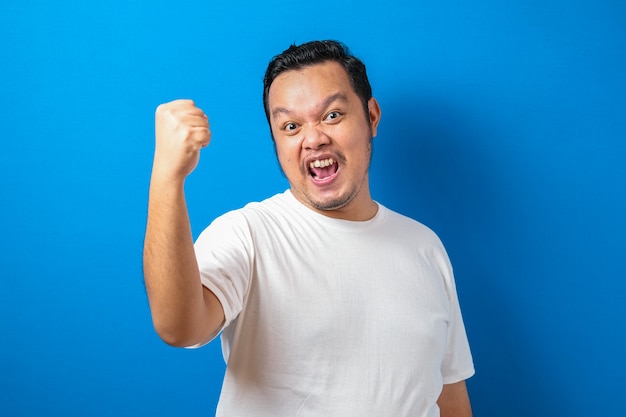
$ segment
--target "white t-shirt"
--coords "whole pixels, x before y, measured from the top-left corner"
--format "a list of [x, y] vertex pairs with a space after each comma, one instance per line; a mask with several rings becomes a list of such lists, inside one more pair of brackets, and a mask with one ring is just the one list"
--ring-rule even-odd
[[474, 368], [460, 311], [451, 266], [441, 242], [430, 229], [381, 205], [374, 219], [361, 222], [332, 219], [311, 210], [297, 201], [289, 190], [259, 203], [253, 203], [219, 217], [198, 237], [196, 249], [203, 284], [216, 294], [224, 309], [225, 321], [221, 338], [227, 367], [217, 412], [218, 417], [354, 416], [432, 417], [440, 415], [436, 403], [443, 384], [461, 381], [473, 375]]

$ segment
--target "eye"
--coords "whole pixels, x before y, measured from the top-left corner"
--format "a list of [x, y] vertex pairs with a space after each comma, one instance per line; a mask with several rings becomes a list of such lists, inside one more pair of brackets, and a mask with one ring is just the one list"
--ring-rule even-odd
[[284, 130], [290, 132], [290, 131], [294, 131], [297, 127], [297, 126], [295, 123], [291, 122], [287, 123], [286, 123], [283, 128]]
[[341, 115], [341, 113], [337, 111], [332, 111], [326, 115], [326, 120], [331, 121], [338, 119]]

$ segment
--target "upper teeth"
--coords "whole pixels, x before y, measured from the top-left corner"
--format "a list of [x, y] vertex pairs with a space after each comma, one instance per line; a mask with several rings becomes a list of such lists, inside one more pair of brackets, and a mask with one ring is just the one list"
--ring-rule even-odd
[[327, 159], [317, 160], [310, 162], [310, 168], [315, 168], [326, 167], [331, 165], [335, 163], [334, 159], [333, 158], [329, 158]]

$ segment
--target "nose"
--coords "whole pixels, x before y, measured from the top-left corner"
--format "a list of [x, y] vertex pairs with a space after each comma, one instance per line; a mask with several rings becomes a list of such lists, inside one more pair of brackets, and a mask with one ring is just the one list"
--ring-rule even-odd
[[310, 149], [317, 150], [330, 143], [330, 139], [323, 130], [319, 124], [313, 124], [311, 125], [305, 125], [303, 132], [304, 137], [303, 138], [302, 145], [304, 149]]

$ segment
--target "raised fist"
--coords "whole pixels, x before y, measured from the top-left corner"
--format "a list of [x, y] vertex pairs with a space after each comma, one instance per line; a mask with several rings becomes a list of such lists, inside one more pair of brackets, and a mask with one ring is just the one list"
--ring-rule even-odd
[[208, 119], [204, 112], [196, 106], [192, 100], [177, 100], [158, 106], [155, 116], [155, 124], [156, 140], [153, 172], [161, 175], [170, 176], [175, 179], [183, 179], [196, 168], [199, 160], [200, 150], [209, 144], [211, 137]]

